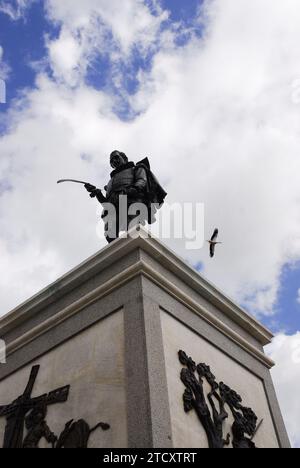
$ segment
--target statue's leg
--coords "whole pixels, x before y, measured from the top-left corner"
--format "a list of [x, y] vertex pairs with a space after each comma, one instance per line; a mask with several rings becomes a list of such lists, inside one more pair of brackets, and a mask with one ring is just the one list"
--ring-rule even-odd
[[118, 210], [116, 210], [116, 215], [113, 220], [111, 218], [110, 223], [105, 223], [105, 236], [108, 243], [110, 243], [117, 239], [119, 236], [119, 217]]

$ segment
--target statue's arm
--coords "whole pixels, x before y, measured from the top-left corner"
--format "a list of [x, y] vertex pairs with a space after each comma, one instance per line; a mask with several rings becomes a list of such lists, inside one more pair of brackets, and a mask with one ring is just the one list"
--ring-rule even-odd
[[105, 197], [100, 189], [96, 189], [95, 197], [96, 197], [100, 204], [105, 203], [107, 202], [107, 198]]
[[97, 199], [101, 204], [107, 202], [107, 200], [100, 189], [97, 189], [95, 186], [88, 184], [85, 185], [86, 190], [90, 193], [90, 197], [93, 198], [97, 198]]
[[135, 173], [135, 181], [134, 186], [137, 190], [142, 191], [146, 189], [147, 185], [147, 175], [146, 170], [142, 167], [137, 167]]
[[44, 424], [44, 436], [48, 443], [50, 443], [54, 444], [58, 439], [56, 435], [50, 430], [49, 426], [45, 423]]

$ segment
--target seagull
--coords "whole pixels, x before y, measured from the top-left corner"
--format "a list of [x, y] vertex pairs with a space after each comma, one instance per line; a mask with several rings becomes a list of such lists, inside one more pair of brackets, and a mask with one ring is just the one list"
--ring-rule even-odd
[[215, 229], [213, 234], [211, 240], [207, 241], [210, 245], [210, 257], [213, 258], [215, 254], [215, 248], [217, 244], [222, 244], [222, 242], [217, 242], [217, 238], [219, 233], [219, 230], [217, 229]]

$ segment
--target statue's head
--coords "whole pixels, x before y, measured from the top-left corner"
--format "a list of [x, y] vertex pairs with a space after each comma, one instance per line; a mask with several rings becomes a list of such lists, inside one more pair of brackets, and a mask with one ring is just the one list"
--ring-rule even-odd
[[128, 159], [125, 153], [121, 152], [116, 150], [117, 151], [113, 151], [110, 156], [110, 163], [113, 169], [116, 169], [122, 166], [128, 162]]

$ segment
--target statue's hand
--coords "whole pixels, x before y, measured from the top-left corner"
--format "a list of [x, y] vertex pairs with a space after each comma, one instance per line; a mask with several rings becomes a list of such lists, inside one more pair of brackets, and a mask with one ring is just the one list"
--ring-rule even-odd
[[138, 192], [138, 190], [134, 187], [130, 187], [127, 191], [127, 195], [133, 197], [137, 196]]
[[90, 193], [90, 197], [92, 198], [96, 197], [97, 193], [97, 191], [98, 189], [94, 186], [90, 184], [85, 184], [85, 186], [84, 186], [89, 193]]

